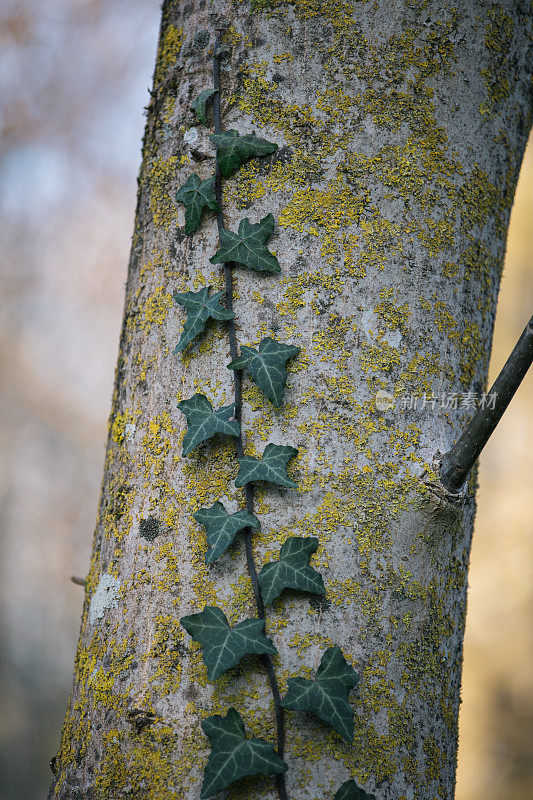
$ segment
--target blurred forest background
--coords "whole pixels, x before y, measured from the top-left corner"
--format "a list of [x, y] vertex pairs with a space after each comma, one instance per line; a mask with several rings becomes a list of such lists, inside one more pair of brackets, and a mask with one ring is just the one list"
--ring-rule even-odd
[[[154, 0], [0, 0], [0, 491], [0, 800], [37, 800], [45, 797], [50, 775], [48, 763], [56, 748], [70, 684], [82, 602], [82, 589], [69, 581], [70, 575], [86, 575], [99, 492], [131, 234], [144, 119], [155, 54], [160, 7]], [[533, 795], [533, 588], [533, 375], [529, 375], [483, 455], [468, 610], [457, 800], [529, 800]], [[531, 146], [523, 167], [513, 215], [496, 328], [490, 379], [497, 374], [531, 313], [533, 303], [533, 155]]]

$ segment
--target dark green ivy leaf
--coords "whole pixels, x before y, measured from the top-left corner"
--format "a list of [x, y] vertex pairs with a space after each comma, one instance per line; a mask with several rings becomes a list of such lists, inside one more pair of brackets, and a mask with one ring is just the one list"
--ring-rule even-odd
[[376, 800], [375, 795], [368, 793], [359, 787], [354, 780], [349, 780], [342, 785], [336, 794], [334, 800]]
[[195, 393], [192, 397], [179, 403], [178, 408], [187, 416], [188, 428], [183, 441], [183, 456], [188, 455], [197, 445], [218, 433], [223, 433], [238, 437], [240, 432], [238, 421], [229, 419], [234, 415], [235, 404], [233, 403], [214, 412], [211, 403], [202, 393]]
[[236, 130], [229, 130], [218, 134], [212, 134], [210, 138], [217, 148], [217, 161], [223, 178], [228, 180], [243, 164], [256, 157], [260, 157], [272, 154], [278, 149], [277, 144], [269, 142], [265, 139], [258, 137], [254, 133], [240, 136]]
[[233, 541], [236, 534], [246, 527], [259, 528], [260, 523], [256, 516], [242, 509], [230, 515], [221, 502], [216, 502], [209, 508], [201, 508], [194, 515], [195, 520], [206, 528], [207, 538], [210, 546], [206, 554], [205, 560], [207, 564], [211, 563], [221, 555]]
[[258, 578], [264, 603], [268, 604], [278, 597], [285, 588], [289, 588], [319, 594], [325, 594], [325, 588], [321, 574], [308, 565], [310, 556], [318, 549], [318, 539], [314, 537], [290, 537], [282, 546], [278, 561], [267, 563], [259, 573]]
[[214, 177], [201, 181], [196, 174], [192, 174], [178, 191], [176, 195], [176, 200], [184, 204], [185, 208], [185, 233], [189, 235], [195, 232], [200, 224], [204, 208], [208, 208], [215, 211], [218, 210], [214, 188]]
[[348, 702], [348, 694], [350, 690], [358, 681], [358, 676], [350, 665], [346, 661], [339, 646], [335, 646], [327, 649], [323, 656], [314, 681], [301, 678], [293, 678], [288, 680], [288, 691], [281, 704], [286, 708], [299, 711], [310, 711], [330, 725], [347, 741], [353, 741], [354, 729], [353, 712]]
[[287, 472], [288, 461], [297, 454], [298, 450], [290, 446], [282, 446], [268, 443], [260, 460], [251, 456], [244, 456], [238, 459], [240, 467], [235, 483], [236, 487], [241, 487], [249, 483], [257, 481], [266, 481], [282, 487], [298, 489], [298, 485], [288, 477]]
[[220, 608], [208, 606], [200, 613], [182, 617], [180, 621], [182, 625], [192, 638], [203, 646], [203, 658], [207, 668], [209, 681], [215, 681], [228, 669], [238, 664], [242, 657], [248, 654], [275, 654], [277, 651], [271, 640], [264, 635], [264, 620], [255, 618], [246, 619], [231, 628], [224, 613]]
[[204, 287], [197, 292], [174, 293], [173, 297], [176, 302], [187, 309], [187, 319], [179, 342], [175, 349], [174, 353], [183, 351], [192, 340], [203, 331], [205, 324], [210, 317], [220, 321], [234, 318], [235, 314], [222, 306], [219, 301], [224, 297], [225, 292], [219, 292], [209, 297], [211, 287]]
[[281, 406], [287, 378], [286, 361], [299, 353], [300, 348], [295, 346], [283, 344], [268, 336], [260, 342], [258, 351], [250, 346], [242, 345], [240, 355], [228, 365], [229, 369], [237, 370], [248, 369], [255, 383], [272, 403], [276, 408]]
[[202, 800], [222, 791], [239, 779], [248, 776], [281, 774], [287, 770], [287, 765], [277, 754], [272, 745], [262, 739], [246, 739], [244, 724], [239, 714], [234, 708], [230, 708], [226, 716], [216, 715], [210, 716], [202, 722], [202, 728], [211, 741], [211, 751], [205, 772], [201, 795]]
[[278, 260], [266, 247], [266, 243], [273, 233], [274, 227], [274, 216], [269, 214], [257, 223], [253, 225], [247, 217], [240, 221], [238, 234], [225, 229], [220, 232], [220, 247], [214, 256], [210, 258], [211, 263], [217, 263], [234, 262], [239, 263], [257, 272], [276, 273], [281, 271]]
[[216, 89], [204, 89], [193, 102], [192, 107], [195, 112], [200, 123], [204, 125], [206, 124], [206, 109], [207, 103], [215, 93]]

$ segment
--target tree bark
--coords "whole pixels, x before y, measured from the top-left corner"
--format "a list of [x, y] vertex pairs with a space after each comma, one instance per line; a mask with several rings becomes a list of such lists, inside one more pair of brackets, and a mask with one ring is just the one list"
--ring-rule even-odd
[[[261, 135], [280, 146], [274, 157], [252, 161], [224, 186], [224, 217], [231, 231], [244, 216], [255, 222], [271, 211], [278, 223], [270, 247], [279, 259], [282, 275], [264, 277], [238, 267], [234, 271], [238, 344], [255, 344], [268, 334], [302, 349], [291, 365], [284, 407], [277, 412], [246, 377], [242, 414], [246, 453], [259, 456], [268, 441], [300, 449], [290, 469], [299, 492], [269, 487], [256, 491], [256, 513], [262, 524], [252, 543], [258, 567], [274, 558], [288, 535], [316, 535], [321, 543], [312, 563], [324, 576], [328, 596], [321, 602], [303, 595], [284, 595], [267, 609], [266, 630], [280, 653], [273, 661], [283, 694], [289, 676], [313, 676], [326, 647], [338, 644], [361, 677], [353, 694], [355, 741], [349, 745], [312, 716], [288, 711], [285, 756], [290, 800], [327, 800], [350, 775], [380, 800], [453, 798], [469, 550], [474, 514], [475, 476], [459, 502], [435, 488], [435, 458], [448, 450], [473, 412], [471, 398], [484, 390], [509, 213], [530, 123], [531, 36], [526, 2], [465, 2], [456, 8], [431, 0], [371, 2], [258, 0], [238, 3], [166, 0], [143, 150], [137, 210], [103, 482], [72, 691], [54, 771], [50, 798], [197, 800], [210, 747], [199, 722], [234, 705], [252, 734], [276, 743], [270, 688], [258, 658], [248, 658], [214, 685], [208, 682], [200, 651], [180, 625], [178, 618], [218, 604], [233, 624], [256, 613], [241, 539], [209, 568], [204, 563], [206, 540], [193, 512], [220, 499], [231, 512], [243, 506], [243, 492], [233, 486], [238, 467], [231, 439], [220, 439], [182, 458], [181, 443], [187, 424], [176, 403], [200, 390], [218, 407], [234, 401], [226, 330], [214, 323], [184, 357], [173, 355], [185, 317], [171, 293], [223, 285], [223, 270], [208, 263], [217, 248], [217, 226], [210, 213], [192, 239], [183, 234], [183, 211], [174, 194], [193, 171], [203, 179], [213, 174], [212, 119], [200, 126], [189, 106], [201, 90], [212, 87], [211, 60], [217, 27], [233, 50], [223, 63], [221, 100], [223, 128]], [[275, 781], [251, 779], [231, 790], [230, 797], [276, 798]], [[376, 392], [381, 389], [395, 397], [390, 409], [376, 409]]]

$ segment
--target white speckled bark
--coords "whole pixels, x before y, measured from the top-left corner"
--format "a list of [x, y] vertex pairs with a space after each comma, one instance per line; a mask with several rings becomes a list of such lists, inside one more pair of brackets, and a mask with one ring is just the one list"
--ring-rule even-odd
[[[233, 512], [243, 500], [233, 485], [237, 465], [231, 443], [223, 439], [182, 459], [180, 443], [186, 428], [176, 403], [199, 390], [220, 406], [234, 399], [226, 332], [215, 323], [184, 358], [172, 355], [184, 320], [170, 293], [210, 285], [221, 289], [221, 273], [208, 260], [217, 247], [216, 223], [209, 214], [193, 238], [183, 236], [184, 217], [173, 196], [193, 170], [203, 179], [213, 172], [213, 154], [204, 129], [189, 110], [191, 101], [209, 84], [216, 25], [223, 24], [233, 53], [223, 72], [223, 126], [245, 133], [254, 130], [280, 146], [274, 158], [252, 163], [226, 184], [224, 213], [231, 230], [247, 215], [253, 222], [272, 211], [278, 223], [271, 245], [281, 263], [281, 276], [267, 277], [235, 269], [238, 342], [254, 344], [268, 334], [302, 349], [291, 368], [284, 407], [276, 412], [245, 379], [244, 422], [246, 452], [260, 454], [268, 441], [300, 448], [291, 471], [301, 490], [262, 489], [255, 496], [262, 527], [254, 542], [258, 566], [274, 558], [288, 535], [317, 535], [321, 543], [312, 564], [322, 572], [329, 593], [324, 602], [287, 594], [267, 609], [267, 633], [278, 645], [277, 673], [283, 692], [289, 675], [313, 675], [325, 648], [338, 643], [362, 677], [352, 697], [356, 723], [355, 744], [349, 745], [311, 716], [289, 712], [286, 754], [290, 800], [328, 800], [350, 775], [380, 800], [451, 798], [453, 794], [468, 560], [473, 518], [474, 479], [461, 505], [451, 505], [428, 490], [434, 454], [447, 450], [470, 413], [467, 394], [484, 388], [508, 217], [530, 122], [531, 49], [525, 4], [469, 2], [456, 6], [428, 1], [266, 3], [166, 2], [145, 146], [105, 474], [73, 688], [50, 798], [198, 800], [209, 746], [200, 728], [201, 719], [235, 706], [253, 733], [274, 741], [271, 696], [258, 660], [249, 657], [214, 686], [207, 682], [200, 652], [178, 623], [179, 617], [218, 604], [233, 623], [255, 613], [241, 539], [210, 568], [204, 567], [205, 535], [193, 519], [194, 510], [220, 500]], [[87, 610], [105, 573], [119, 581], [118, 605], [91, 616]], [[275, 798], [273, 780], [253, 780], [229, 792], [231, 798]], [[405, 396], [437, 395], [436, 407], [403, 408]], [[374, 395], [381, 388], [395, 396], [395, 407], [378, 412]], [[452, 393], [458, 397], [457, 408], [440, 403]]]

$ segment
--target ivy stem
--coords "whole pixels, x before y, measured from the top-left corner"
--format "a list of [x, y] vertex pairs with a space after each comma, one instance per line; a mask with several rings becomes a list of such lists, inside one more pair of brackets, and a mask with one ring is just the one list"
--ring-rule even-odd
[[[273, 698], [277, 736], [277, 751], [280, 758], [284, 758], [285, 725], [284, 710], [281, 704], [280, 692], [272, 660], [269, 654], [265, 654], [261, 657], [267, 673]], [[247, 566], [253, 589], [258, 618], [265, 620], [265, 608], [259, 584], [253, 552], [253, 530], [249, 527], [244, 530], [244, 538]], [[220, 93], [220, 56], [218, 52], [221, 42], [220, 32], [216, 35], [213, 63], [213, 87], [215, 91], [213, 97], [214, 133], [222, 133]], [[237, 458], [242, 458], [244, 454], [242, 431], [242, 370], [234, 370], [235, 417], [239, 426], [239, 435], [236, 439]], [[218, 162], [215, 158], [215, 194], [218, 208], [217, 215], [217, 223], [219, 235], [225, 228], [222, 206], [222, 179]], [[225, 297], [226, 309], [233, 311], [233, 285], [232, 262], [224, 262]], [[226, 321], [231, 359], [236, 359], [238, 354], [236, 330], [234, 319]], [[246, 510], [249, 514], [254, 514], [254, 503], [253, 484], [249, 483], [244, 486]], [[276, 775], [277, 790], [280, 800], [288, 800], [285, 778], [284, 774]]]

